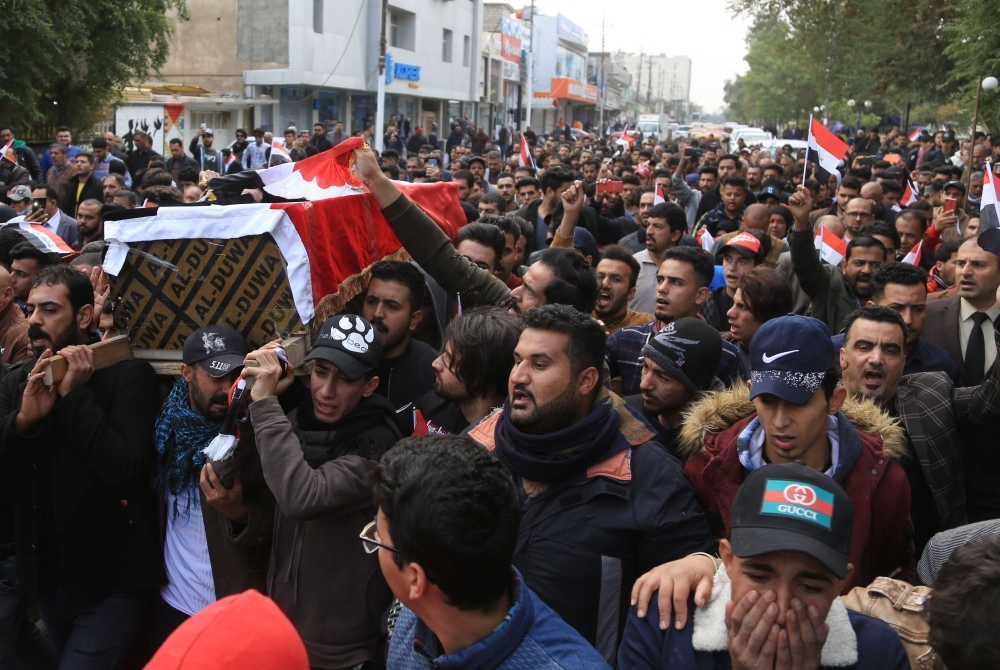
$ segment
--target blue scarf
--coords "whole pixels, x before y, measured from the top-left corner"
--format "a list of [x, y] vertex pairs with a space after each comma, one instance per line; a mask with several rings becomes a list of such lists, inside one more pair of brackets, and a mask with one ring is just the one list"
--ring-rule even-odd
[[177, 495], [199, 481], [201, 469], [205, 463], [205, 457], [201, 451], [220, 431], [223, 422], [211, 421], [191, 408], [188, 383], [179, 376], [155, 424], [155, 441], [157, 452], [157, 463], [153, 479], [153, 489], [165, 498], [168, 493], [174, 496], [174, 516], [178, 514]]

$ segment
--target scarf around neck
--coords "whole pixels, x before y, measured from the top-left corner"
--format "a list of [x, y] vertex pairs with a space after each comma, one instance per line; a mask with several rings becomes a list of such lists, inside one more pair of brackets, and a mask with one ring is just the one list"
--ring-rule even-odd
[[514, 426], [509, 420], [509, 401], [505, 402], [503, 413], [496, 425], [495, 438], [499, 453], [513, 471], [531, 481], [550, 484], [567, 478], [626, 449], [654, 438], [654, 434], [646, 422], [631, 410], [620, 397], [604, 389], [584, 419], [566, 428], [550, 433], [538, 435], [525, 433]]
[[177, 514], [177, 497], [182, 491], [198, 483], [201, 469], [206, 462], [202, 450], [220, 431], [223, 422], [212, 421], [191, 408], [188, 383], [180, 376], [175, 383], [155, 425], [155, 442], [157, 453], [157, 464], [154, 472], [153, 489], [164, 498], [169, 494], [175, 498], [173, 513]]

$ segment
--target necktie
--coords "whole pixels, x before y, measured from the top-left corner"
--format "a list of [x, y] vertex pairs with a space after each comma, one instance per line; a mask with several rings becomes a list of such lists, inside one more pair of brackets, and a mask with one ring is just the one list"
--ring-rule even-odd
[[985, 312], [977, 312], [972, 315], [974, 326], [968, 340], [965, 358], [965, 364], [967, 375], [967, 380], [970, 385], [979, 385], [984, 374], [985, 360], [985, 338], [981, 326], [989, 317]]

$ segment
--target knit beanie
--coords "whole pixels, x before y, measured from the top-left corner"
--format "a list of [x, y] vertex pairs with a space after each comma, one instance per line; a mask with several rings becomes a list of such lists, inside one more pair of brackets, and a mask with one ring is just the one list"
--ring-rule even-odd
[[652, 360], [666, 372], [685, 385], [690, 392], [697, 394], [708, 390], [720, 362], [722, 350], [722, 337], [716, 329], [698, 318], [682, 318], [669, 323], [642, 348], [641, 356]]

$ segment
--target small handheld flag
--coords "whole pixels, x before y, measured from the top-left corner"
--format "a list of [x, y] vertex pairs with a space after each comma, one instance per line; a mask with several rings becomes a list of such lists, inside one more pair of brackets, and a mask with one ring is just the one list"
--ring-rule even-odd
[[807, 141], [809, 150], [815, 152], [818, 165], [824, 171], [832, 175], [836, 175], [839, 183], [840, 174], [837, 169], [838, 165], [846, 154], [849, 148], [844, 142], [811, 116]]
[[269, 165], [273, 165], [276, 157], [279, 156], [288, 162], [292, 162], [292, 159], [289, 153], [285, 148], [282, 142], [274, 140], [271, 147], [271, 152], [269, 161]]
[[529, 151], [527, 139], [522, 136], [520, 144], [520, 160], [522, 167], [529, 167], [537, 171], [537, 167]]
[[832, 232], [823, 225], [820, 235], [815, 236], [814, 246], [819, 252], [821, 259], [831, 265], [839, 265], [847, 253], [847, 243]]
[[663, 189], [661, 184], [656, 184], [655, 188], [654, 197], [654, 206], [666, 202], [666, 198], [664, 196]]
[[16, 165], [17, 161], [17, 157], [15, 153], [12, 148], [13, 140], [12, 138], [0, 151], [0, 159], [5, 159]]
[[711, 253], [713, 250], [715, 243], [715, 238], [711, 235], [707, 229], [703, 228], [699, 239], [700, 245], [702, 249]]
[[916, 266], [919, 265], [922, 251], [922, 239], [902, 260], [901, 262]]
[[916, 186], [908, 179], [902, 196], [899, 201], [902, 208], [908, 206], [918, 201], [918, 196], [919, 192]]

